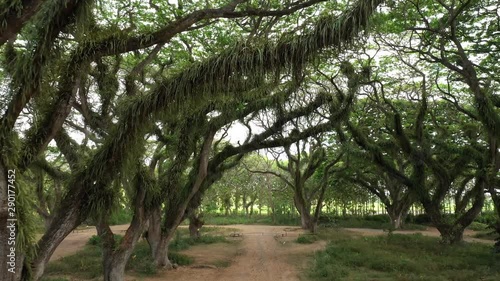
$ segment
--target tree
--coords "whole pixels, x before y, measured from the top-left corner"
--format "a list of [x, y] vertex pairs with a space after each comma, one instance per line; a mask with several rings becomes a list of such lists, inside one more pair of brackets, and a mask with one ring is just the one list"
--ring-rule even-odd
[[[374, 103], [370, 107], [379, 110], [389, 118], [385, 128], [389, 137], [381, 138], [370, 138], [371, 132], [366, 130], [364, 125], [348, 122], [347, 127], [357, 143], [364, 149], [372, 154], [375, 163], [392, 177], [408, 187], [417, 197], [422, 204], [433, 223], [440, 231], [443, 241], [447, 243], [461, 242], [465, 227], [470, 224], [480, 211], [484, 200], [484, 179], [481, 174], [481, 161], [471, 156], [469, 146], [463, 144], [474, 140], [443, 129], [438, 124], [433, 128], [424, 120], [430, 116], [435, 117], [452, 109], [448, 105], [437, 102], [432, 106], [427, 103], [429, 93], [426, 84], [426, 78], [422, 72], [416, 71], [423, 79], [417, 83], [420, 97], [416, 106], [403, 101], [392, 101], [387, 98], [387, 87], [383, 88], [379, 97], [368, 100], [367, 104]], [[450, 221], [442, 212], [441, 205], [446, 195], [453, 190], [453, 186], [464, 177], [468, 178], [468, 174], [472, 170], [475, 177], [475, 182], [473, 188], [461, 190], [464, 194], [460, 205], [463, 209]], [[393, 159], [387, 157], [392, 154], [386, 150], [387, 145], [382, 145], [386, 140], [390, 140], [390, 146], [396, 146], [401, 154], [411, 167], [408, 174], [403, 170], [398, 169]], [[463, 120], [448, 120], [460, 127]], [[413, 122], [413, 133], [408, 127], [404, 122]], [[471, 204], [470, 209], [464, 210], [467, 204]], [[418, 108], [412, 112], [411, 108]], [[376, 90], [373, 95], [378, 95]]]
[[[475, 146], [480, 150], [475, 155], [482, 154], [480, 168], [482, 172], [476, 177], [475, 182], [484, 182], [484, 186], [492, 196], [497, 212], [500, 218], [498, 191], [498, 172], [500, 168], [500, 158], [498, 148], [498, 141], [500, 129], [500, 116], [498, 99], [496, 94], [499, 88], [498, 71], [498, 42], [494, 30], [498, 30], [498, 13], [492, 12], [495, 6], [495, 1], [418, 1], [409, 3], [400, 3], [395, 7], [394, 14], [399, 13], [404, 16], [401, 21], [404, 31], [398, 33], [399, 40], [390, 39], [385, 41], [396, 49], [409, 53], [414, 54], [431, 65], [435, 69], [436, 81], [446, 81], [442, 83], [436, 83], [443, 99], [453, 105], [457, 112], [466, 116], [471, 123], [480, 122], [482, 129], [487, 135], [485, 144]], [[497, 222], [496, 228], [500, 234], [500, 226]], [[403, 9], [408, 12], [402, 14]], [[498, 250], [500, 244], [496, 244]]]
[[[119, 69], [121, 55], [168, 43], [179, 33], [202, 27], [201, 21], [219, 18], [233, 18], [249, 16], [283, 16], [320, 1], [296, 3], [279, 10], [235, 8], [244, 1], [234, 1], [220, 8], [206, 8], [192, 7], [184, 15], [173, 12], [176, 18], [155, 29], [122, 21], [127, 17], [122, 17], [105, 25], [94, 12], [101, 10], [91, 8], [93, 1], [72, 1], [68, 3], [43, 2], [39, 10], [29, 21], [38, 24], [24, 25], [30, 29], [19, 29], [18, 39], [27, 39], [35, 44], [19, 45], [13, 40], [4, 45], [5, 65], [2, 70], [9, 76], [9, 87], [13, 94], [7, 101], [8, 106], [0, 122], [0, 147], [2, 151], [0, 187], [3, 194], [7, 192], [8, 170], [18, 169], [20, 174], [24, 173], [58, 133], [74, 108], [81, 111], [90, 127], [97, 120], [82, 107], [74, 106], [75, 96], [87, 93], [88, 80], [97, 81], [103, 78], [99, 73], [122, 74], [118, 71], [107, 71], [108, 62], [115, 62]], [[364, 1], [338, 18], [330, 16], [320, 19], [310, 31], [279, 42], [269, 41], [262, 45], [253, 43], [239, 44], [218, 55], [189, 66], [161, 78], [143, 79], [145, 86], [138, 94], [130, 82], [124, 94], [114, 82], [102, 88], [98, 95], [103, 104], [117, 104], [111, 101], [124, 100], [114, 113], [106, 106], [100, 108], [102, 115], [111, 116], [109, 124], [100, 124], [92, 127], [104, 138], [80, 167], [72, 175], [50, 226], [38, 244], [38, 251], [27, 261], [33, 269], [33, 279], [39, 279], [49, 258], [62, 239], [90, 215], [99, 213], [115, 199], [111, 185], [133, 159], [139, 158], [144, 136], [154, 129], [155, 122], [161, 118], [174, 120], [176, 116], [204, 104], [208, 98], [198, 99], [203, 96], [217, 99], [227, 97], [230, 92], [240, 90], [243, 83], [245, 87], [258, 84], [269, 74], [289, 67], [297, 69], [324, 48], [335, 47], [352, 39], [366, 25], [369, 16], [381, 1]], [[23, 137], [22, 149], [17, 149], [18, 143], [15, 125], [23, 109], [31, 107], [36, 101], [44, 101], [47, 107]], [[144, 60], [136, 64], [130, 73], [139, 75], [152, 57], [147, 55]], [[3, 11], [2, 16], [11, 15], [9, 6]], [[130, 26], [129, 30], [120, 32], [118, 26]], [[3, 224], [7, 211], [2, 207], [1, 214]], [[29, 271], [25, 270], [23, 278], [30, 279]], [[22, 208], [28, 214], [29, 207], [25, 204]], [[92, 138], [94, 132], [90, 132], [87, 138]], [[7, 251], [2, 245], [2, 254]], [[154, 85], [147, 85], [152, 80]], [[3, 207], [6, 199], [2, 198]]]

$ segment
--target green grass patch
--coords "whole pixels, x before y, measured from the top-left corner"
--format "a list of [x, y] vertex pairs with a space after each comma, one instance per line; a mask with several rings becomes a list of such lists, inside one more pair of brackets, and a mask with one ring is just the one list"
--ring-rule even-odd
[[316, 235], [310, 234], [302, 234], [301, 236], [300, 234], [296, 240], [297, 243], [302, 244], [311, 244], [318, 240], [318, 238]]
[[490, 227], [488, 225], [483, 223], [477, 222], [473, 222], [466, 228], [475, 231], [481, 231], [486, 230]]
[[[44, 280], [51, 281], [66, 280], [55, 276], [71, 276], [70, 280], [77, 279], [93, 279], [102, 276], [102, 242], [100, 236], [92, 236], [88, 241], [86, 246], [82, 250], [75, 254], [50, 263], [46, 270]], [[179, 229], [174, 240], [171, 243], [169, 249], [169, 260], [173, 263], [180, 265], [188, 265], [194, 262], [192, 258], [178, 252], [197, 244], [210, 244], [224, 242], [228, 242], [224, 236], [208, 235], [203, 235], [199, 238], [193, 238], [189, 237], [187, 229]], [[136, 246], [126, 266], [127, 273], [142, 276], [155, 275], [157, 270], [153, 263], [149, 246], [146, 241], [141, 241]], [[217, 228], [206, 228], [204, 232], [212, 232], [217, 230]], [[119, 235], [114, 235], [117, 241], [123, 238]]]
[[74, 277], [70, 279], [91, 279], [99, 277], [102, 273], [102, 251], [100, 246], [92, 245], [86, 245], [82, 250], [73, 255], [64, 257], [56, 261], [49, 263], [45, 272], [48, 279], [52, 275], [61, 275]]
[[128, 224], [131, 222], [133, 214], [132, 211], [127, 208], [128, 209], [120, 209], [113, 212], [112, 212], [108, 222], [111, 225], [117, 225]]
[[496, 231], [490, 230], [486, 230], [474, 234], [473, 237], [475, 238], [489, 240], [496, 241], [494, 240], [498, 238], [498, 235]]
[[272, 217], [268, 215], [254, 215], [250, 216], [240, 215], [232, 215], [228, 216], [216, 215], [208, 215], [204, 217], [205, 224], [216, 225], [221, 225], [244, 224], [249, 224], [272, 225], [299, 225], [300, 221], [300, 218], [295, 216], [279, 215], [276, 216], [275, 224], [273, 222]]
[[230, 266], [231, 265], [231, 261], [227, 260], [220, 260], [216, 261], [212, 264], [218, 268], [225, 268]]
[[[354, 217], [348, 218], [338, 219], [332, 222], [322, 224], [323, 226], [328, 227], [356, 228], [361, 228], [382, 229], [392, 229], [391, 223], [387, 222], [383, 222], [375, 220], [370, 220], [359, 218]], [[402, 226], [402, 230], [426, 230], [427, 228], [426, 226], [417, 224], [407, 223]]]
[[[92, 245], [88, 244], [80, 251], [74, 255], [68, 256], [54, 262], [50, 262], [45, 273], [47, 280], [51, 280], [51, 275], [62, 276], [71, 276], [71, 279], [93, 279], [102, 276], [102, 248], [98, 245]], [[153, 263], [153, 260], [150, 253], [149, 245], [145, 242], [140, 242], [137, 245], [126, 266], [126, 272], [138, 275], [152, 275], [156, 274], [156, 268]], [[189, 265], [194, 261], [188, 256], [173, 251], [169, 253], [169, 258], [171, 262], [181, 265]]]
[[313, 266], [308, 273], [309, 277], [314, 280], [465, 280], [500, 280], [500, 255], [493, 254], [491, 246], [474, 243], [452, 246], [439, 244], [439, 238], [425, 237], [419, 234], [410, 235], [396, 234], [392, 235], [357, 238], [338, 238], [330, 243], [325, 250], [317, 253], [314, 259]]
[[42, 278], [41, 277], [41, 281], [70, 281], [69, 279], [61, 277], [49, 277], [45, 278], [46, 277]]
[[170, 245], [169, 249], [173, 251], [178, 251], [187, 249], [192, 246], [194, 245], [201, 244], [210, 244], [217, 243], [228, 242], [226, 238], [224, 236], [216, 235], [202, 235], [198, 238], [194, 238], [189, 236], [184, 236], [178, 233], [180, 233], [181, 232], [177, 232], [177, 234], [173, 241], [170, 244]]

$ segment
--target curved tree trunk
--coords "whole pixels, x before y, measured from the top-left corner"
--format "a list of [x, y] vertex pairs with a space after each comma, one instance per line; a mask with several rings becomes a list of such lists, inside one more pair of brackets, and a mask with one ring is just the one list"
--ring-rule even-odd
[[119, 245], [116, 246], [117, 241], [116, 241], [107, 221], [107, 217], [104, 217], [97, 225], [97, 231], [103, 242], [103, 259], [104, 281], [123, 281], [125, 274], [125, 267], [146, 225], [147, 219], [149, 215], [144, 205], [144, 201], [146, 194], [146, 190], [143, 185], [144, 183], [141, 179], [137, 179], [137, 193], [134, 202], [134, 215], [129, 227], [121, 240]]
[[432, 222], [436, 227], [441, 234], [442, 242], [446, 244], [455, 244], [459, 243], [463, 241], [463, 233], [466, 227], [470, 225], [480, 212], [482, 208], [484, 200], [484, 193], [482, 189], [480, 189], [471, 208], [461, 215], [451, 223], [446, 220], [441, 213], [440, 210], [439, 204], [433, 204], [431, 205], [427, 202], [424, 207]]
[[156, 249], [154, 252], [154, 263], [157, 267], [167, 269], [171, 269], [173, 268], [173, 264], [171, 262], [168, 257], [168, 248], [171, 241], [174, 235], [175, 231], [175, 229], [165, 232], [163, 232], [160, 239]]
[[150, 247], [151, 253], [153, 258], [155, 258], [157, 254], [156, 252], [158, 248], [161, 238], [161, 207], [156, 207], [152, 212], [149, 219], [149, 224], [148, 229], [145, 234], [145, 237]]
[[391, 205], [386, 205], [386, 209], [391, 221], [392, 227], [395, 229], [401, 229], [404, 224], [407, 215], [410, 208], [410, 206], [405, 206], [402, 204], [396, 204], [396, 202]]
[[109, 242], [103, 244], [103, 265], [104, 281], [121, 281], [125, 280], [125, 267], [139, 239], [144, 226], [144, 222], [132, 222], [121, 242], [115, 249], [115, 240], [111, 231], [108, 225], [97, 227], [100, 236], [111, 236], [103, 240], [109, 240]]
[[195, 212], [193, 211], [192, 210], [189, 216], [189, 228], [190, 236], [194, 238], [199, 238], [200, 236], [200, 230], [204, 223], [201, 219], [199, 215], [197, 216]]
[[16, 246], [12, 244], [15, 242], [15, 237], [11, 238], [11, 231], [17, 235], [17, 222], [13, 221], [13, 226], [9, 220], [8, 195], [9, 190], [8, 175], [8, 171], [0, 159], [0, 244], [0, 276], [2, 276], [2, 280], [10, 281], [19, 280], [20, 278], [20, 272], [22, 268], [22, 263], [18, 259], [17, 252], [11, 252], [11, 247]]
[[[39, 241], [36, 256], [31, 264], [32, 270], [32, 280], [36, 281], [41, 279], [44, 272], [45, 268], [53, 253], [59, 245], [71, 231], [81, 224], [81, 220], [79, 206], [76, 204], [65, 209], [65, 213], [61, 212], [59, 216], [54, 218], [50, 228], [45, 233]], [[28, 277], [23, 275], [23, 279], [28, 279]]]
[[294, 203], [296, 208], [300, 215], [301, 221], [301, 226], [302, 228], [310, 231], [313, 233], [315, 233], [317, 229], [317, 223], [314, 219], [310, 212], [310, 206], [308, 206], [306, 201], [298, 195], [294, 195]]

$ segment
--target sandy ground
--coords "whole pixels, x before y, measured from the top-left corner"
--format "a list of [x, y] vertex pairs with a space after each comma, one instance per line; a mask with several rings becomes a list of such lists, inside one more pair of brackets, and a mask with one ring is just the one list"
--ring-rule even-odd
[[[237, 225], [222, 226], [230, 228], [239, 236], [227, 239], [239, 240], [239, 243], [200, 245], [194, 246], [182, 253], [194, 258], [194, 264], [186, 267], [181, 267], [175, 270], [164, 271], [153, 277], [141, 277], [127, 276], [126, 281], [194, 281], [198, 280], [207, 281], [259, 281], [264, 280], [277, 281], [281, 280], [298, 281], [300, 271], [307, 266], [307, 260], [315, 251], [323, 249], [326, 245], [326, 241], [318, 241], [312, 244], [299, 244], [292, 242], [304, 231], [295, 226]], [[95, 227], [86, 229], [75, 231], [64, 240], [56, 250], [51, 261], [74, 253], [82, 248], [91, 236], [96, 234]], [[386, 234], [383, 230], [371, 229], [347, 228], [355, 235], [381, 235]], [[430, 236], [439, 236], [439, 232], [433, 227], [425, 231], [398, 231], [394, 233], [419, 233]], [[495, 243], [492, 241], [472, 238], [473, 231], [466, 231], [464, 239], [470, 242]], [[113, 233], [122, 234], [126, 231], [127, 225], [112, 226]]]
[[[51, 256], [50, 261], [53, 261], [65, 256], [71, 255], [75, 253], [84, 247], [90, 237], [97, 234], [95, 227], [89, 227], [85, 229], [79, 229], [75, 230], [66, 237], [61, 243], [55, 251], [53, 255]], [[128, 227], [128, 223], [127, 225], [121, 225], [111, 226], [112, 231], [116, 234], [124, 234], [124, 233]]]
[[[238, 233], [242, 234], [241, 238], [242, 240], [236, 253], [232, 258], [230, 265], [224, 268], [199, 268], [200, 264], [210, 263], [209, 260], [213, 260], [213, 255], [220, 255], [219, 250], [210, 252], [201, 250], [196, 246], [187, 251], [182, 252], [195, 257], [195, 265], [188, 267], [182, 267], [175, 270], [163, 272], [157, 276], [145, 279], [140, 278], [128, 277], [127, 280], [141, 280], [154, 281], [158, 280], [173, 281], [190, 281], [194, 280], [213, 281], [259, 281], [267, 280], [276, 281], [281, 280], [294, 281], [299, 280], [298, 276], [300, 269], [289, 259], [297, 254], [301, 254], [305, 256], [325, 247], [326, 243], [323, 241], [308, 245], [303, 245], [295, 243], [290, 243], [303, 231], [295, 227], [251, 225], [231, 225], [226, 227], [238, 229]], [[203, 256], [202, 260], [199, 256]], [[221, 248], [219, 243], [218, 248]]]

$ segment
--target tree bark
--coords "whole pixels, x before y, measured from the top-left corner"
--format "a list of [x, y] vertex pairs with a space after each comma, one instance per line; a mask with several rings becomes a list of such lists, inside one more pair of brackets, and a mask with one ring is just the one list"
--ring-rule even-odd
[[125, 235], [121, 241], [120, 246], [119, 244], [115, 250], [115, 240], [111, 231], [108, 225], [97, 227], [100, 236], [111, 236], [106, 239], [110, 241], [103, 244], [103, 265], [104, 281], [121, 281], [125, 280], [125, 268], [128, 261], [140, 237], [145, 225], [144, 218], [142, 218], [135, 221], [133, 220]]
[[22, 267], [22, 262], [18, 258], [16, 251], [11, 251], [11, 247], [18, 246], [13, 244], [16, 240], [11, 235], [11, 231], [17, 235], [17, 224], [15, 229], [8, 228], [9, 224], [8, 192], [9, 188], [8, 177], [8, 168], [4, 165], [2, 160], [0, 158], [0, 244], [0, 276], [2, 276], [2, 280], [10, 281], [19, 280]]
[[125, 267], [146, 225], [149, 214], [144, 205], [144, 201], [146, 194], [146, 190], [143, 185], [142, 176], [139, 171], [136, 181], [137, 194], [134, 200], [134, 204], [135, 208], [133, 217], [131, 223], [124, 236], [121, 240], [119, 245], [115, 246], [117, 241], [116, 241], [107, 221], [107, 217], [104, 217], [97, 225], [98, 234], [102, 237], [103, 245], [103, 259], [104, 281], [123, 281], [125, 274]]
[[[39, 241], [36, 256], [32, 262], [31, 266], [32, 270], [32, 279], [35, 281], [40, 280], [44, 272], [47, 263], [57, 247], [71, 231], [77, 227], [82, 222], [79, 211], [79, 204], [75, 204], [65, 209], [65, 212], [60, 212], [58, 216], [54, 218], [52, 224]], [[23, 279], [27, 279], [27, 276], [23, 276]]]
[[158, 248], [161, 238], [161, 207], [156, 207], [152, 212], [149, 220], [149, 224], [148, 229], [145, 236], [148, 243], [150, 247], [152, 256], [154, 259], [157, 255], [157, 252]]
[[317, 229], [317, 224], [310, 213], [310, 206], [307, 206], [307, 202], [302, 198], [301, 199], [298, 195], [294, 195], [294, 203], [296, 208], [300, 215], [301, 221], [301, 226], [302, 228], [310, 231], [313, 233], [315, 233]]
[[405, 219], [408, 213], [410, 206], [405, 206], [401, 204], [396, 204], [394, 203], [390, 205], [386, 205], [386, 210], [390, 218], [392, 226], [395, 229], [401, 229], [404, 224]]
[[168, 246], [177, 228], [184, 218], [190, 201], [200, 189], [201, 186], [207, 177], [208, 171], [208, 160], [216, 130], [208, 131], [199, 155], [197, 168], [193, 170], [192, 178], [187, 184], [182, 187], [176, 186], [171, 186], [173, 192], [168, 200], [167, 208], [165, 212], [166, 217], [163, 226], [160, 243], [157, 248], [156, 255], [154, 259], [156, 266], [169, 269], [173, 267], [168, 258]]
[[164, 231], [161, 236], [159, 242], [155, 251], [154, 262], [156, 267], [158, 267], [166, 269], [172, 269], [173, 267], [172, 263], [171, 262], [168, 257], [168, 247], [174, 235], [176, 227], [167, 231]]
[[197, 216], [195, 212], [191, 212], [189, 216], [189, 228], [190, 236], [194, 238], [199, 238], [200, 236], [200, 230], [204, 223], [201, 219], [199, 215]]

